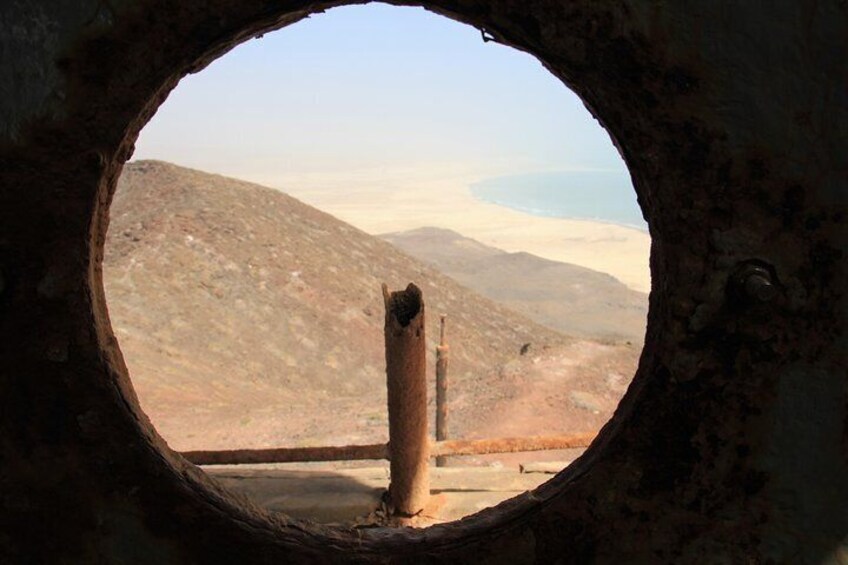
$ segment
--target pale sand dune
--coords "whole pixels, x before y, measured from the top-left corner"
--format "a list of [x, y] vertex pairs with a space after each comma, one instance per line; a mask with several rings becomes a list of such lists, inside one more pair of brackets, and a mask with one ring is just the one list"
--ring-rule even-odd
[[524, 251], [549, 259], [571, 263], [610, 274], [635, 290], [646, 292], [650, 291], [650, 277], [648, 265], [650, 238], [648, 234], [636, 229], [601, 222], [539, 217], [477, 200], [471, 194], [469, 185], [483, 177], [458, 172], [448, 175], [424, 174], [420, 171], [363, 171], [358, 174], [306, 174], [272, 179], [250, 179], [274, 186], [371, 234], [401, 231], [428, 226], [448, 228], [486, 244], [511, 252]]

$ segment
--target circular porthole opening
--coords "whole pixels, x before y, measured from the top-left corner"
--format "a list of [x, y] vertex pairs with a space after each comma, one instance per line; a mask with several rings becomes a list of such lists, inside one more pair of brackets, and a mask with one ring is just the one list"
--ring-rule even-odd
[[[181, 452], [320, 448], [386, 444], [388, 438], [382, 281], [397, 290], [412, 281], [422, 289], [427, 317], [428, 415], [435, 424], [435, 370], [442, 314], [447, 314], [449, 439], [476, 441], [584, 435], [583, 444], [611, 415], [632, 376], [641, 347], [647, 306], [649, 241], [625, 167], [606, 134], [575, 97], [532, 58], [482, 39], [476, 30], [424, 12], [385, 6], [340, 8], [246, 44], [181, 84], [141, 135], [135, 161], [126, 165], [113, 203], [104, 270], [111, 319], [143, 408], [171, 447]], [[210, 474], [272, 510], [307, 519], [350, 525], [385, 523], [389, 462], [305, 462], [207, 468]], [[433, 504], [419, 516], [418, 526], [454, 520], [539, 485], [580, 453], [573, 449], [449, 456], [429, 468]]]

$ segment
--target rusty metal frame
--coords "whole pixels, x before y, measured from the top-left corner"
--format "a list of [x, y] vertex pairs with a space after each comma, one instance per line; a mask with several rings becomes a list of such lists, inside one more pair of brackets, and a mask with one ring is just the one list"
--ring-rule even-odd
[[[195, 451], [182, 452], [182, 456], [192, 463], [199, 465], [243, 464], [289, 463], [296, 462], [319, 462], [349, 460], [391, 460], [389, 444], [368, 444], [360, 445], [312, 447]], [[436, 441], [430, 444], [430, 457], [507, 453], [580, 448], [586, 448], [596, 436], [595, 432], [568, 435], [538, 436], [485, 439]]]

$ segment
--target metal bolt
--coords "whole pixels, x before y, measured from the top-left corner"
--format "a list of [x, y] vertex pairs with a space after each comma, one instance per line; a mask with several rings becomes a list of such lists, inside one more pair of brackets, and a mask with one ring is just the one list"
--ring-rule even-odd
[[749, 263], [742, 266], [738, 272], [736, 279], [738, 287], [748, 299], [763, 303], [770, 301], [776, 297], [778, 290], [773, 282], [771, 273], [766, 267], [756, 264]]
[[747, 276], [744, 283], [745, 292], [750, 297], [762, 302], [767, 302], [771, 300], [776, 296], [777, 292], [769, 277], [763, 275], [758, 273], [752, 273]]
[[105, 155], [101, 152], [94, 150], [88, 152], [86, 156], [88, 160], [88, 164], [94, 169], [98, 171], [102, 170], [106, 164], [106, 159]]

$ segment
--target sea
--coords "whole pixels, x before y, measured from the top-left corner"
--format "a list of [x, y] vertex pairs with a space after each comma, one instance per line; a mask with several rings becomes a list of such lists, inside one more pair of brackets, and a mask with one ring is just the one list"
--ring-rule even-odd
[[648, 232], [647, 225], [643, 218], [629, 174], [625, 171], [561, 171], [510, 175], [486, 179], [470, 185], [472, 195], [480, 200], [539, 216], [590, 220], [618, 224]]

